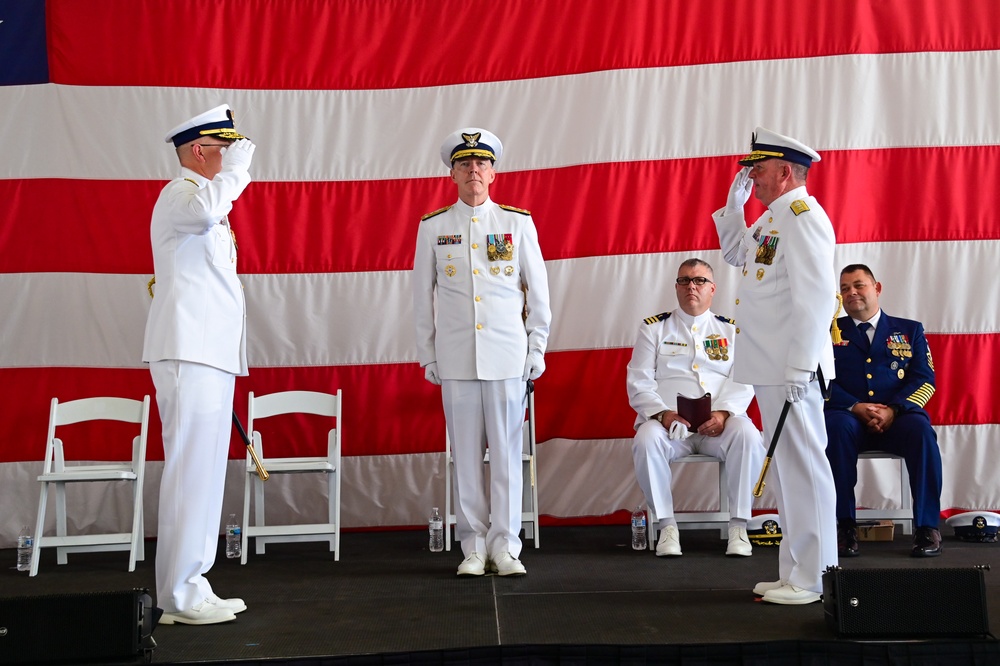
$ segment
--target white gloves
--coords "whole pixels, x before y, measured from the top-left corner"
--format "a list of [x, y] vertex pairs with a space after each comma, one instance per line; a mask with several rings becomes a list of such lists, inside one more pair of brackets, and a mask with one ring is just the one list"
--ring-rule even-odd
[[541, 376], [545, 370], [545, 365], [542, 352], [538, 350], [531, 350], [527, 355], [522, 379], [525, 383], [529, 379], [534, 380]]
[[743, 167], [736, 175], [730, 188], [726, 205], [726, 210], [732, 212], [742, 210], [750, 196], [753, 187], [753, 183], [749, 178], [750, 167]]
[[437, 366], [436, 362], [430, 362], [425, 368], [425, 379], [429, 382], [435, 385], [441, 385], [442, 383], [438, 375]]
[[222, 157], [222, 170], [227, 171], [248, 171], [255, 149], [255, 145], [248, 139], [244, 138], [236, 141], [227, 147]]
[[679, 421], [674, 420], [671, 424], [668, 430], [668, 440], [681, 440], [686, 439], [689, 435], [688, 427]]
[[807, 388], [813, 377], [813, 373], [795, 368], [787, 367], [785, 373], [786, 398], [788, 402], [794, 403], [803, 400], [806, 394]]

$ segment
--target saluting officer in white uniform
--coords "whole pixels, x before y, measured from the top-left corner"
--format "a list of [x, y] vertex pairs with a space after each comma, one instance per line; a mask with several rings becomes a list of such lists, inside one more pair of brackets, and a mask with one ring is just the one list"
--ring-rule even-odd
[[[749, 556], [753, 553], [746, 529], [753, 502], [752, 489], [763, 462], [764, 451], [760, 433], [745, 413], [754, 395], [751, 387], [731, 379], [737, 330], [733, 321], [710, 310], [715, 289], [713, 268], [705, 261], [692, 257], [679, 266], [675, 287], [679, 308], [647, 318], [641, 323], [627, 372], [627, 385], [630, 404], [637, 413], [633, 451], [637, 480], [659, 521], [660, 536], [656, 549], [657, 557], [682, 555], [671, 490], [671, 460], [698, 452], [726, 460], [727, 486], [731, 517], [726, 555]], [[701, 423], [692, 423], [677, 413], [678, 394], [695, 399], [709, 393], [712, 399], [709, 419]]]
[[215, 562], [229, 448], [235, 376], [247, 375], [246, 342], [246, 311], [242, 286], [237, 274], [237, 245], [227, 217], [234, 203], [251, 181], [248, 171], [255, 145], [236, 131], [229, 105], [221, 105], [176, 126], [165, 138], [174, 145], [181, 165], [180, 175], [164, 187], [152, 211], [151, 236], [155, 275], [155, 291], [146, 325], [143, 360], [149, 363], [161, 419], [165, 459], [160, 490], [156, 563], [157, 600], [164, 613], [159, 623], [212, 624], [231, 620], [247, 607], [241, 599], [220, 599], [204, 576]]
[[[765, 442], [770, 442], [786, 399], [791, 405], [772, 459], [773, 473], [765, 480], [775, 493], [783, 536], [779, 550], [779, 581], [759, 583], [753, 590], [769, 603], [806, 604], [821, 600], [823, 570], [837, 563], [835, 492], [830, 465], [825, 459], [826, 438], [821, 381], [828, 383], [834, 375], [830, 327], [837, 310], [838, 279], [834, 261], [835, 236], [830, 220], [815, 198], [805, 190], [809, 167], [821, 158], [815, 151], [796, 140], [758, 127], [752, 142], [752, 152], [739, 162], [744, 167], [733, 180], [726, 206], [713, 214], [725, 261], [742, 269], [736, 300], [737, 337], [740, 353], [735, 361], [734, 380], [753, 385], [761, 414]], [[755, 195], [768, 209], [748, 228], [742, 211], [752, 184]]]
[[[545, 369], [544, 358], [551, 316], [546, 271], [532, 218], [527, 211], [494, 203], [488, 192], [497, 175], [493, 165], [502, 157], [502, 143], [493, 133], [481, 128], [465, 128], [449, 136], [441, 147], [441, 158], [448, 167], [459, 196], [457, 203], [425, 215], [419, 225], [413, 271], [414, 311], [418, 359], [428, 381], [441, 385], [444, 409], [455, 464], [456, 534], [465, 556], [457, 575], [483, 575], [488, 567], [501, 575], [524, 575], [526, 570], [518, 559], [521, 548], [522, 438], [527, 381], [537, 379]], [[490, 490], [486, 496], [483, 459], [487, 442], [490, 450]]]

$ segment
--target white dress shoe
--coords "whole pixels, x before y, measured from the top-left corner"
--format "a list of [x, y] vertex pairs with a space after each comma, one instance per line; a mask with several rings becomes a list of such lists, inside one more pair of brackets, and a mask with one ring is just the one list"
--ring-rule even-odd
[[753, 595], [762, 596], [767, 592], [784, 586], [788, 582], [782, 580], [771, 582], [760, 582], [752, 589]]
[[752, 555], [752, 547], [749, 541], [745, 527], [730, 527], [726, 555], [729, 556], [740, 556], [747, 557]]
[[491, 565], [491, 570], [502, 576], [520, 576], [526, 574], [526, 569], [520, 561], [505, 551], [493, 558]]
[[769, 590], [763, 595], [762, 600], [765, 602], [788, 605], [800, 605], [809, 604], [820, 601], [822, 597], [819, 593], [789, 584], [786, 584], [778, 588]]
[[486, 564], [483, 556], [478, 553], [473, 553], [466, 558], [459, 566], [457, 571], [457, 575], [462, 576], [481, 576], [485, 574]]
[[243, 599], [235, 598], [223, 599], [212, 593], [206, 600], [217, 607], [229, 610], [235, 614], [245, 611], [247, 607]]
[[682, 554], [679, 538], [679, 533], [676, 526], [669, 526], [661, 530], [656, 549], [656, 554], [658, 557], [671, 556], [681, 556]]
[[235, 620], [236, 616], [232, 611], [215, 605], [206, 600], [189, 610], [162, 614], [158, 624], [170, 625], [175, 624], [202, 625], [223, 623]]

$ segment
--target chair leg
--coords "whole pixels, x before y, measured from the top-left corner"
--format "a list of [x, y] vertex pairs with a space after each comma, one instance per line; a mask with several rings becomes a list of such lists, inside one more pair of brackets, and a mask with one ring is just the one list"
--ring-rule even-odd
[[33, 533], [34, 542], [34, 546], [32, 551], [29, 576], [33, 577], [37, 575], [44, 527], [48, 492], [48, 484], [45, 482], [41, 482], [41, 487], [35, 529]]
[[247, 561], [248, 551], [248, 529], [250, 525], [250, 495], [252, 491], [254, 475], [250, 471], [245, 471], [244, 476], [245, 483], [243, 509], [243, 517], [241, 539], [241, 565], [245, 565]]
[[[56, 504], [56, 532], [57, 536], [67, 536], [66, 484], [58, 482], [55, 484]], [[62, 565], [67, 564], [67, 552], [61, 547], [57, 546], [57, 564]]]

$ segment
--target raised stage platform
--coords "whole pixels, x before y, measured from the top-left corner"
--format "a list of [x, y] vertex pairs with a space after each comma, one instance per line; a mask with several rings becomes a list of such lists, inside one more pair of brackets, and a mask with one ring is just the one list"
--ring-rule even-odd
[[[682, 531], [682, 558], [656, 558], [652, 552], [631, 550], [628, 526], [542, 527], [539, 550], [528, 540], [521, 557], [529, 573], [523, 578], [456, 578], [461, 552], [429, 553], [426, 530], [344, 533], [340, 562], [320, 544], [273, 544], [262, 557], [251, 553], [245, 567], [221, 555], [209, 577], [218, 595], [243, 597], [250, 607], [232, 623], [200, 627], [176, 625], [155, 627], [153, 664], [213, 663], [324, 664], [824, 664], [1000, 664], [1000, 643], [990, 637], [941, 637], [925, 640], [851, 640], [837, 637], [826, 624], [823, 604], [795, 607], [764, 605], [749, 592], [756, 582], [777, 578], [777, 547], [756, 547], [751, 558], [727, 558], [717, 530]], [[153, 588], [155, 542], [150, 541], [145, 561], [128, 574], [126, 553], [72, 554], [67, 565], [56, 565], [54, 549], [44, 551], [36, 578], [14, 571], [14, 551], [0, 551], [0, 598]], [[946, 527], [945, 552], [940, 558], [922, 560], [909, 557], [909, 539], [897, 529], [893, 542], [862, 542], [862, 556], [842, 562], [843, 568], [958, 568], [1000, 564], [1000, 544], [971, 544], [958, 541]], [[1000, 635], [1000, 569], [985, 574], [990, 634]], [[930, 602], [941, 590], [926, 590]]]

